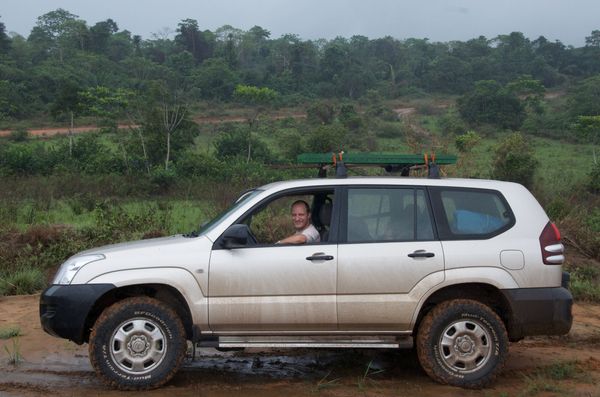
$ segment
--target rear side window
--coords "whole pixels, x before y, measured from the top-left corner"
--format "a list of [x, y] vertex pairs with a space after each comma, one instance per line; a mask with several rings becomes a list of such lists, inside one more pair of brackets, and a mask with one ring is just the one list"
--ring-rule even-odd
[[492, 190], [444, 188], [431, 188], [437, 223], [441, 239], [483, 239], [490, 238], [507, 230], [514, 225], [514, 216], [506, 201], [500, 192]]
[[399, 241], [432, 240], [434, 236], [431, 219], [424, 191], [410, 188], [350, 188], [348, 192], [348, 202], [346, 223], [347, 237], [347, 242], [384, 242]]

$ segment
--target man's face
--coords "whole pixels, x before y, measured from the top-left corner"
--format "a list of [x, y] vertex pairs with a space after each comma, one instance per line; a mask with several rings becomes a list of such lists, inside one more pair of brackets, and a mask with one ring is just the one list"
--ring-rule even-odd
[[298, 231], [305, 229], [309, 223], [309, 214], [306, 209], [305, 205], [301, 203], [297, 203], [299, 204], [294, 205], [291, 212], [294, 228]]

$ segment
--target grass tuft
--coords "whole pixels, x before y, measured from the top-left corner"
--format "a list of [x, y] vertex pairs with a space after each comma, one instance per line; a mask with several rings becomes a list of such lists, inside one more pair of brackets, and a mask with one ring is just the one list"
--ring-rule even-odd
[[0, 340], [4, 340], [9, 339], [15, 337], [21, 336], [21, 329], [17, 326], [7, 326], [9, 327], [0, 328]]

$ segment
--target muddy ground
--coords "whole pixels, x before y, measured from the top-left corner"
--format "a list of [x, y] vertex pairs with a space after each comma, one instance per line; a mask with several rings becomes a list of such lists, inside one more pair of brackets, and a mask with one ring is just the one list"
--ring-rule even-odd
[[[41, 329], [38, 317], [38, 296], [0, 297], [0, 330], [17, 325], [23, 334], [16, 339], [0, 340], [0, 396], [170, 396], [258, 396], [262, 397], [281, 396], [441, 396], [600, 396], [600, 305], [579, 304], [574, 307], [575, 322], [571, 333], [567, 337], [533, 338], [511, 344], [507, 366], [497, 381], [489, 388], [477, 391], [467, 390], [436, 384], [428, 378], [418, 365], [415, 352], [410, 350], [247, 350], [243, 352], [220, 353], [212, 349], [197, 350], [194, 359], [188, 358], [183, 368], [168, 385], [158, 390], [141, 393], [115, 391], [102, 384], [93, 371], [87, 358], [87, 345], [81, 346], [45, 334]], [[9, 362], [16, 352], [22, 357], [17, 365]]]

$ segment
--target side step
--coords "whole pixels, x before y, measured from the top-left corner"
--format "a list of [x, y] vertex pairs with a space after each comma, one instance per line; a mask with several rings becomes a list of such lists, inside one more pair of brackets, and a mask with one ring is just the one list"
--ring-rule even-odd
[[200, 347], [236, 348], [372, 348], [413, 348], [413, 338], [410, 336], [394, 337], [396, 336], [382, 337], [375, 337], [371, 336], [365, 337], [312, 337], [292, 336], [288, 337], [284, 336], [222, 336], [215, 340], [207, 340], [198, 342]]

